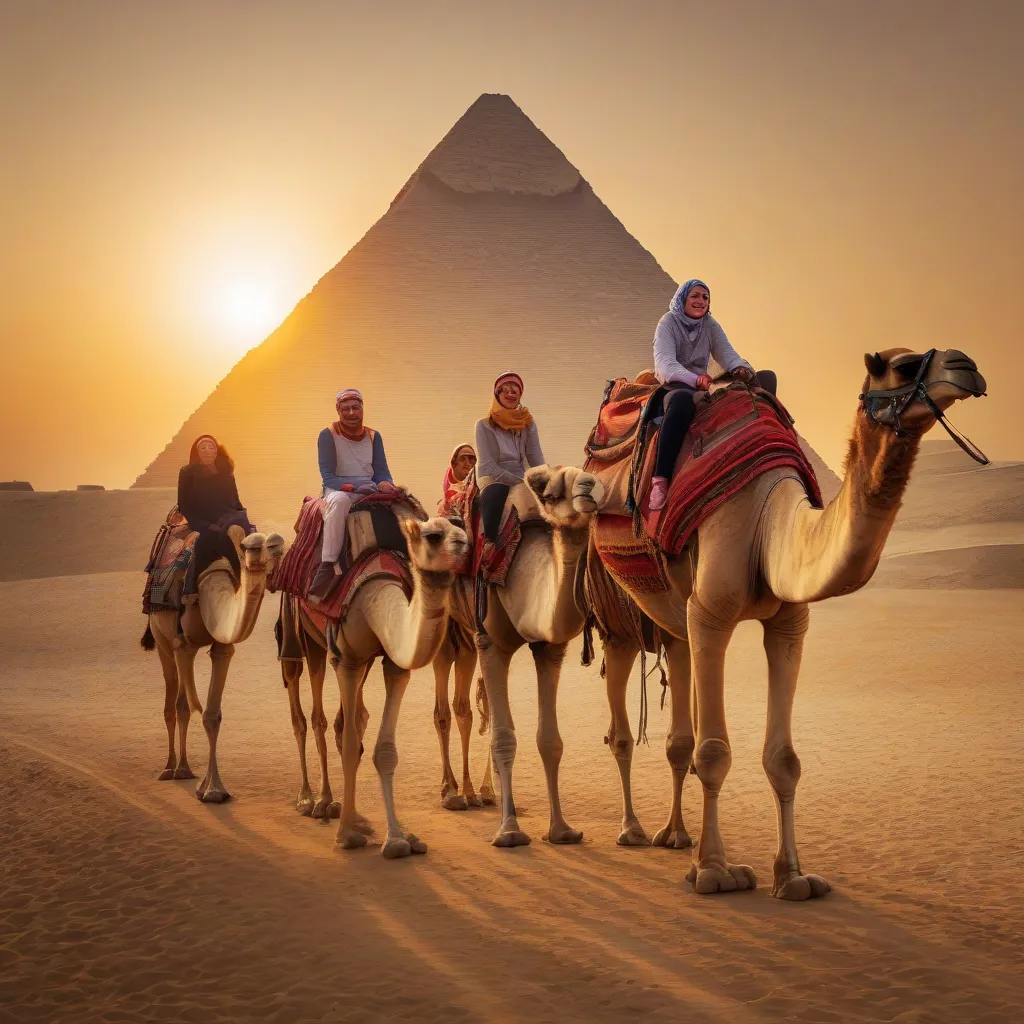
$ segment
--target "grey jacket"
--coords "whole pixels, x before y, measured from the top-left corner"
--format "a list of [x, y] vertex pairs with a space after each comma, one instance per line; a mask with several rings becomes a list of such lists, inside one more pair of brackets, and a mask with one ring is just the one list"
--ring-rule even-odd
[[712, 356], [725, 372], [730, 372], [742, 365], [754, 370], [732, 347], [723, 329], [709, 313], [702, 319], [700, 331], [694, 341], [690, 341], [683, 326], [672, 312], [668, 312], [659, 320], [654, 339], [654, 354], [655, 374], [662, 383], [675, 382], [695, 387], [698, 376], [706, 373]]
[[495, 427], [485, 418], [477, 422], [475, 430], [476, 449], [478, 454], [477, 477], [488, 477], [494, 482], [514, 485], [523, 481], [526, 469], [545, 464], [545, 459], [540, 446], [538, 430], [535, 422], [531, 422], [524, 431], [514, 432]]

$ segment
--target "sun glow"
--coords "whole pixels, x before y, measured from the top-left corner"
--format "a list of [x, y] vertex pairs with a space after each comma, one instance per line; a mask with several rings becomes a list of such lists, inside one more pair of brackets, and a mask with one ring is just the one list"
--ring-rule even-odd
[[216, 326], [225, 334], [226, 339], [242, 343], [248, 342], [247, 348], [257, 344], [275, 328], [289, 311], [286, 303], [281, 301], [272, 282], [243, 274], [222, 283], [211, 297], [212, 311], [216, 318]]

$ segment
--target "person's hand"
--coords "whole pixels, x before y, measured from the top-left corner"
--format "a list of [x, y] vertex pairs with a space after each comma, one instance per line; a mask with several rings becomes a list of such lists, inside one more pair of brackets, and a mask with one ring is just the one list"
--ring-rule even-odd
[[349, 483], [345, 483], [341, 485], [341, 491], [344, 492], [350, 493], [355, 491], [355, 486]]
[[752, 383], [755, 379], [755, 374], [751, 369], [745, 366], [740, 366], [733, 371], [732, 375], [742, 381], [748, 383]]
[[386, 481], [379, 482], [378, 488], [381, 492], [388, 493], [394, 493], [400, 490], [397, 486], [390, 482]]
[[696, 386], [699, 390], [709, 391], [711, 386], [711, 378], [706, 374], [702, 374], [697, 377]]

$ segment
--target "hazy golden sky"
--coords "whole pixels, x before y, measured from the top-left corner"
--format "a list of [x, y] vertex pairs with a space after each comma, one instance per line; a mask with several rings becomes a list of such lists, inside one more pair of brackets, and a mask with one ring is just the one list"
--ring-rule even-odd
[[833, 465], [839, 460], [860, 382], [862, 352], [895, 345], [969, 350], [989, 377], [991, 398], [958, 407], [955, 420], [996, 458], [1024, 458], [1024, 402], [1009, 391], [1019, 352], [1024, 240], [1024, 2], [941, 2], [937, 0], [693, 3], [594, 2], [498, 3], [131, 2], [3, 0], [0, 4], [0, 342], [5, 393], [0, 412], [0, 479], [27, 478], [38, 488], [130, 484], [243, 352], [261, 339], [380, 216], [418, 163], [481, 92], [507, 92], [580, 170], [609, 207], [677, 280], [700, 275], [711, 284], [715, 311], [741, 353], [780, 372], [808, 358], [821, 367], [821, 394], [788, 397], [802, 431]]

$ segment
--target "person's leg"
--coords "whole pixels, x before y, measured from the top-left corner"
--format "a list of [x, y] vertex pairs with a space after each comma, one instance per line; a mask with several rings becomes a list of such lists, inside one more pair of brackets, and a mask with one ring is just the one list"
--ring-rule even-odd
[[757, 381], [759, 386], [773, 395], [777, 395], [777, 377], [774, 371], [768, 370], [758, 370], [756, 374]]
[[480, 496], [480, 509], [483, 531], [486, 538], [492, 542], [496, 541], [501, 524], [502, 516], [510, 488], [508, 484], [492, 483], [483, 490]]
[[658, 451], [652, 484], [650, 506], [653, 511], [662, 508], [667, 497], [668, 485], [670, 479], [687, 431], [694, 416], [694, 390], [686, 387], [672, 390], [665, 398], [665, 410], [658, 441]]
[[327, 490], [325, 494], [324, 522], [321, 563], [309, 588], [308, 597], [310, 603], [317, 604], [327, 596], [340, 572], [337, 564], [340, 557], [345, 538], [345, 531], [348, 513], [352, 504], [352, 494], [347, 492]]

